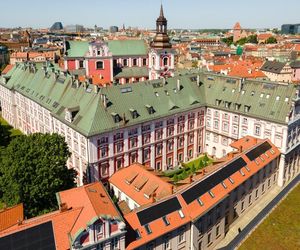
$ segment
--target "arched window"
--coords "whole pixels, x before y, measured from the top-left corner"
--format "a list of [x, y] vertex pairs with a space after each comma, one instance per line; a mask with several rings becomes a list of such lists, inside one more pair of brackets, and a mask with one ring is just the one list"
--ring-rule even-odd
[[153, 56], [152, 59], [152, 66], [155, 66], [155, 56]]
[[216, 154], [216, 147], [213, 147], [212, 150], [212, 155], [215, 156]]
[[169, 58], [165, 57], [163, 59], [163, 64], [164, 66], [168, 66], [168, 59]]

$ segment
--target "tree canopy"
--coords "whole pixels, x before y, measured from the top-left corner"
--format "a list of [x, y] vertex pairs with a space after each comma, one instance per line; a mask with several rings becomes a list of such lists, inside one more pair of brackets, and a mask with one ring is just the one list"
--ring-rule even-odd
[[272, 36], [268, 38], [265, 43], [268, 44], [272, 44], [277, 43], [277, 39], [274, 37]]
[[75, 186], [74, 182], [76, 174], [74, 170], [67, 169], [66, 162], [70, 154], [68, 147], [64, 140], [64, 138], [57, 134], [45, 134], [37, 133], [28, 136], [24, 135], [19, 136], [13, 139], [6, 148], [2, 148], [0, 163], [0, 200], [10, 206], [23, 202], [24, 206], [25, 215], [29, 217], [35, 216], [57, 209], [56, 192], [71, 188]]

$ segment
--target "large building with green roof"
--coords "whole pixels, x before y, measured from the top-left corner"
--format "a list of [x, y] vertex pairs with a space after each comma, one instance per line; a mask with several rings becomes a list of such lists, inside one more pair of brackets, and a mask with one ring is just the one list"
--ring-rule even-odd
[[189, 73], [170, 78], [142, 82], [135, 84], [116, 85], [105, 87], [90, 84], [88, 81], [80, 81], [68, 73], [60, 70], [54, 65], [39, 66], [31, 63], [18, 64], [6, 75], [0, 78], [0, 98], [3, 117], [12, 125], [27, 134], [38, 132], [58, 133], [64, 136], [72, 153], [67, 165], [76, 169], [78, 173], [78, 184], [97, 179], [105, 180], [119, 168], [135, 162], [139, 162], [159, 171], [174, 167], [195, 157], [204, 152], [218, 159], [230, 151], [229, 144], [246, 135], [255, 136], [259, 138], [268, 138], [282, 151], [279, 179], [281, 185], [299, 171], [298, 157], [299, 153], [300, 120], [299, 91], [297, 86], [290, 84], [279, 84], [271, 82], [247, 80], [203, 72]]

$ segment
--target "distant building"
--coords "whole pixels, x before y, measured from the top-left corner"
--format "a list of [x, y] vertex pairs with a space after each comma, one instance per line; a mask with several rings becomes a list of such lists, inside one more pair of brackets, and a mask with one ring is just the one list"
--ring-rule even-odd
[[56, 22], [50, 27], [50, 31], [59, 31], [63, 30], [63, 26], [61, 22]]
[[292, 77], [292, 81], [296, 82], [300, 82], [300, 61], [295, 61], [291, 63], [290, 66], [292, 68], [293, 72]]
[[35, 62], [41, 62], [50, 61], [54, 62], [55, 58], [55, 52], [53, 51], [37, 52], [39, 51], [30, 51], [26, 52], [15, 52], [11, 54], [10, 59], [10, 64], [14, 65], [15, 64], [18, 62], [30, 61]]
[[119, 31], [117, 30], [119, 30], [117, 26], [110, 26], [109, 30], [111, 33], [115, 33]]
[[248, 36], [249, 36], [249, 34], [246, 30], [242, 29], [242, 28], [239, 22], [238, 22], [234, 25], [233, 30], [233, 42], [237, 42], [239, 40]]
[[84, 27], [81, 25], [75, 24], [77, 25], [71, 25], [65, 26], [65, 32], [71, 33], [75, 33], [82, 32], [84, 31]]
[[1, 67], [9, 62], [9, 52], [6, 46], [1, 46], [0, 44], [0, 70], [1, 68]]
[[300, 24], [283, 24], [281, 27], [281, 33], [284, 34], [300, 34]]
[[261, 70], [271, 81], [284, 82], [291, 82], [292, 80], [292, 75], [293, 71], [289, 64], [275, 61], [267, 61], [262, 65]]

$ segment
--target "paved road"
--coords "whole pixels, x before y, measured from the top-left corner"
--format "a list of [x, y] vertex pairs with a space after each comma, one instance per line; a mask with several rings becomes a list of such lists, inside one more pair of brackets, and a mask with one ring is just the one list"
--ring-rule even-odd
[[283, 189], [263, 210], [236, 236], [226, 247], [220, 248], [218, 249], [221, 250], [228, 250], [235, 249], [240, 242], [249, 234], [251, 230], [263, 220], [270, 211], [287, 193], [295, 186], [299, 183], [300, 179], [300, 175], [299, 175], [294, 179], [286, 186]]

